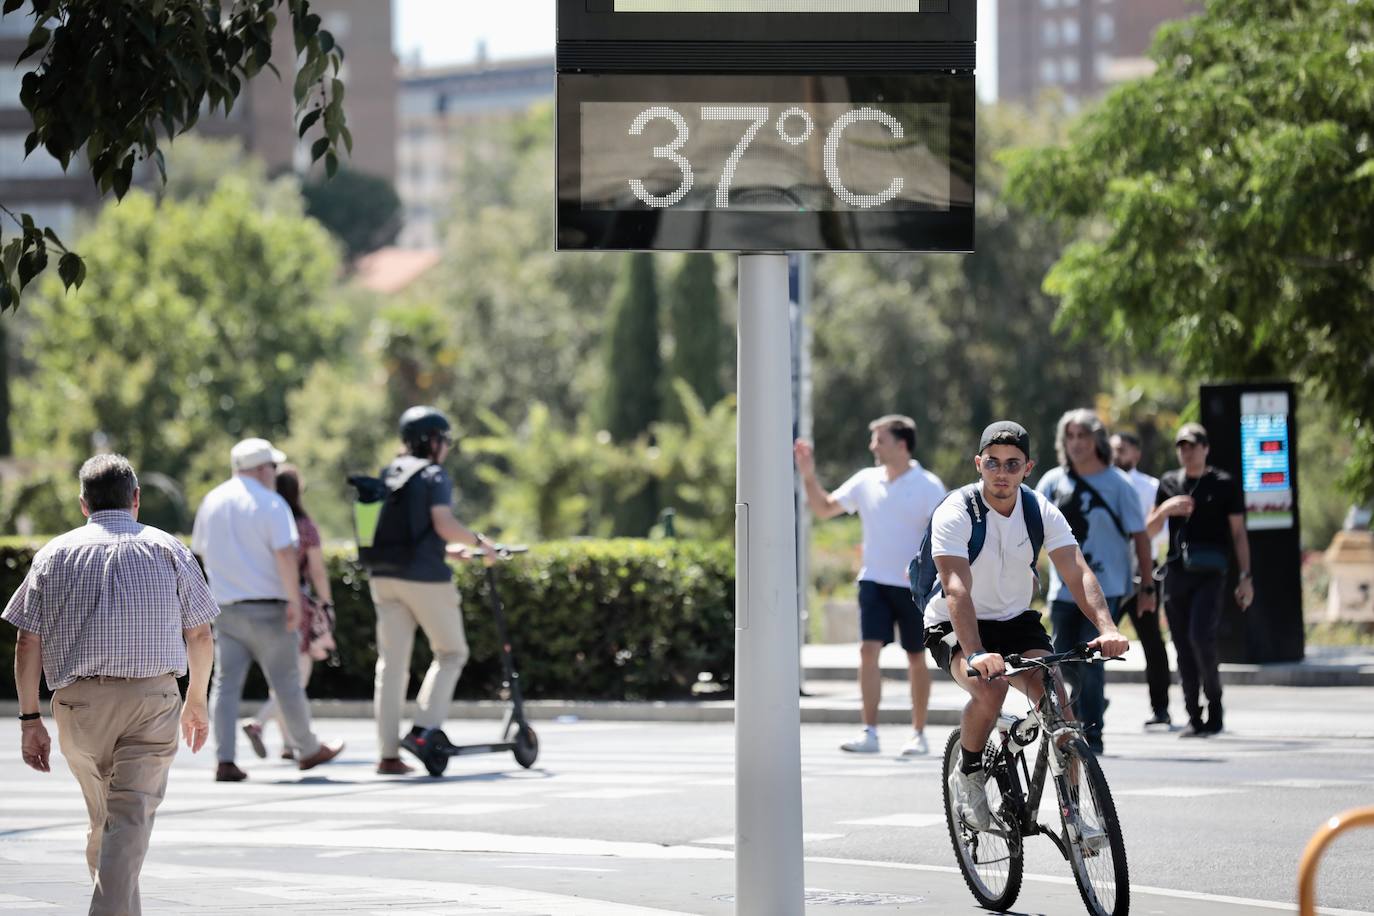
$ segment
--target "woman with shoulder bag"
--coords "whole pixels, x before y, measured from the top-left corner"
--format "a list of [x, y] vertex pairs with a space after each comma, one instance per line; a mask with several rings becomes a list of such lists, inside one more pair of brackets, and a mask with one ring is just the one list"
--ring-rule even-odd
[[[292, 510], [299, 535], [299, 565], [302, 615], [298, 662], [302, 686], [308, 683], [315, 662], [330, 658], [336, 649], [334, 638], [334, 614], [330, 584], [322, 553], [322, 542], [318, 529], [304, 509], [301, 497], [304, 488], [298, 471], [293, 465], [285, 464], [278, 468], [276, 475], [276, 490]], [[270, 695], [253, 720], [244, 726], [243, 730], [258, 757], [266, 757], [267, 751], [263, 738], [263, 729], [268, 721], [276, 719], [284, 739], [286, 734], [281, 724], [275, 696]], [[284, 744], [282, 759], [292, 759], [295, 755], [294, 750]]]

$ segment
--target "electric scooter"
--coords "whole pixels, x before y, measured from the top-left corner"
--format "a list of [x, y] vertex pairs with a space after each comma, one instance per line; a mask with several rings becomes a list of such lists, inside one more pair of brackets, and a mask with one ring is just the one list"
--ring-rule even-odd
[[[503, 720], [500, 741], [484, 744], [458, 745], [452, 744], [441, 729], [430, 729], [417, 736], [404, 740], [402, 745], [419, 759], [431, 777], [442, 776], [451, 757], [511, 751], [517, 763], [524, 768], [530, 768], [537, 759], [539, 748], [537, 735], [525, 717], [519, 675], [515, 668], [510, 640], [493, 563], [484, 568], [488, 607], [495, 621], [500, 648], [503, 672], [503, 687], [509, 694], [511, 705]], [[498, 545], [492, 547], [496, 558], [503, 560], [529, 549], [524, 546]], [[486, 549], [471, 549], [465, 552], [470, 557], [485, 557]]]

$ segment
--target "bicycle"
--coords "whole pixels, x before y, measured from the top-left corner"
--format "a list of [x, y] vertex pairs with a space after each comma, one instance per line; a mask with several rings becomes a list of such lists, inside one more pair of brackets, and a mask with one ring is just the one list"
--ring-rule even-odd
[[[1046, 835], [1070, 863], [1083, 903], [1094, 916], [1125, 916], [1129, 911], [1129, 882], [1126, 856], [1118, 816], [1101, 767], [1081, 735], [1081, 725], [1065, 720], [1054, 671], [1065, 662], [1099, 663], [1105, 658], [1085, 645], [1065, 653], [1032, 658], [1006, 654], [1006, 676], [1037, 670], [1044, 686], [1043, 698], [1022, 717], [999, 715], [994, 740], [989, 740], [984, 752], [989, 808], [993, 817], [989, 830], [979, 830], [959, 816], [949, 785], [949, 776], [960, 763], [960, 729], [955, 729], [946, 746], [943, 768], [944, 802], [950, 836], [965, 883], [982, 906], [998, 911], [1012, 907], [1021, 889], [1023, 870], [1023, 839], [1029, 836]], [[1038, 812], [1047, 774], [1051, 775], [1061, 814], [1057, 826], [1038, 821]], [[1028, 768], [1025, 751], [1040, 739], [1033, 775]]]

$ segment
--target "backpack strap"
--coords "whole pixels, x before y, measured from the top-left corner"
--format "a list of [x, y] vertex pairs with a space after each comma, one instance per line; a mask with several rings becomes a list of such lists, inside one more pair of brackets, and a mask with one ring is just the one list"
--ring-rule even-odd
[[1038, 558], [1044, 542], [1044, 522], [1035, 492], [1025, 484], [1020, 485], [1023, 509], [1023, 514], [1032, 549], [1031, 569], [1037, 568]]
[[971, 565], [980, 553], [986, 541], [988, 508], [982, 497], [979, 485], [976, 483], [967, 485], [961, 489], [960, 493], [972, 523], [972, 527], [968, 547], [968, 561]]

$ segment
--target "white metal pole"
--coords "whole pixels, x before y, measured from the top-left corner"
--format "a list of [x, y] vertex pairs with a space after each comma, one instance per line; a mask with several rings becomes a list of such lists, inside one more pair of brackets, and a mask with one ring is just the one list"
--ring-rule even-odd
[[735, 722], [736, 750], [736, 912], [748, 916], [803, 916], [802, 844], [795, 509], [792, 486], [790, 341], [787, 258], [782, 255], [741, 255], [739, 261], [738, 405]]

